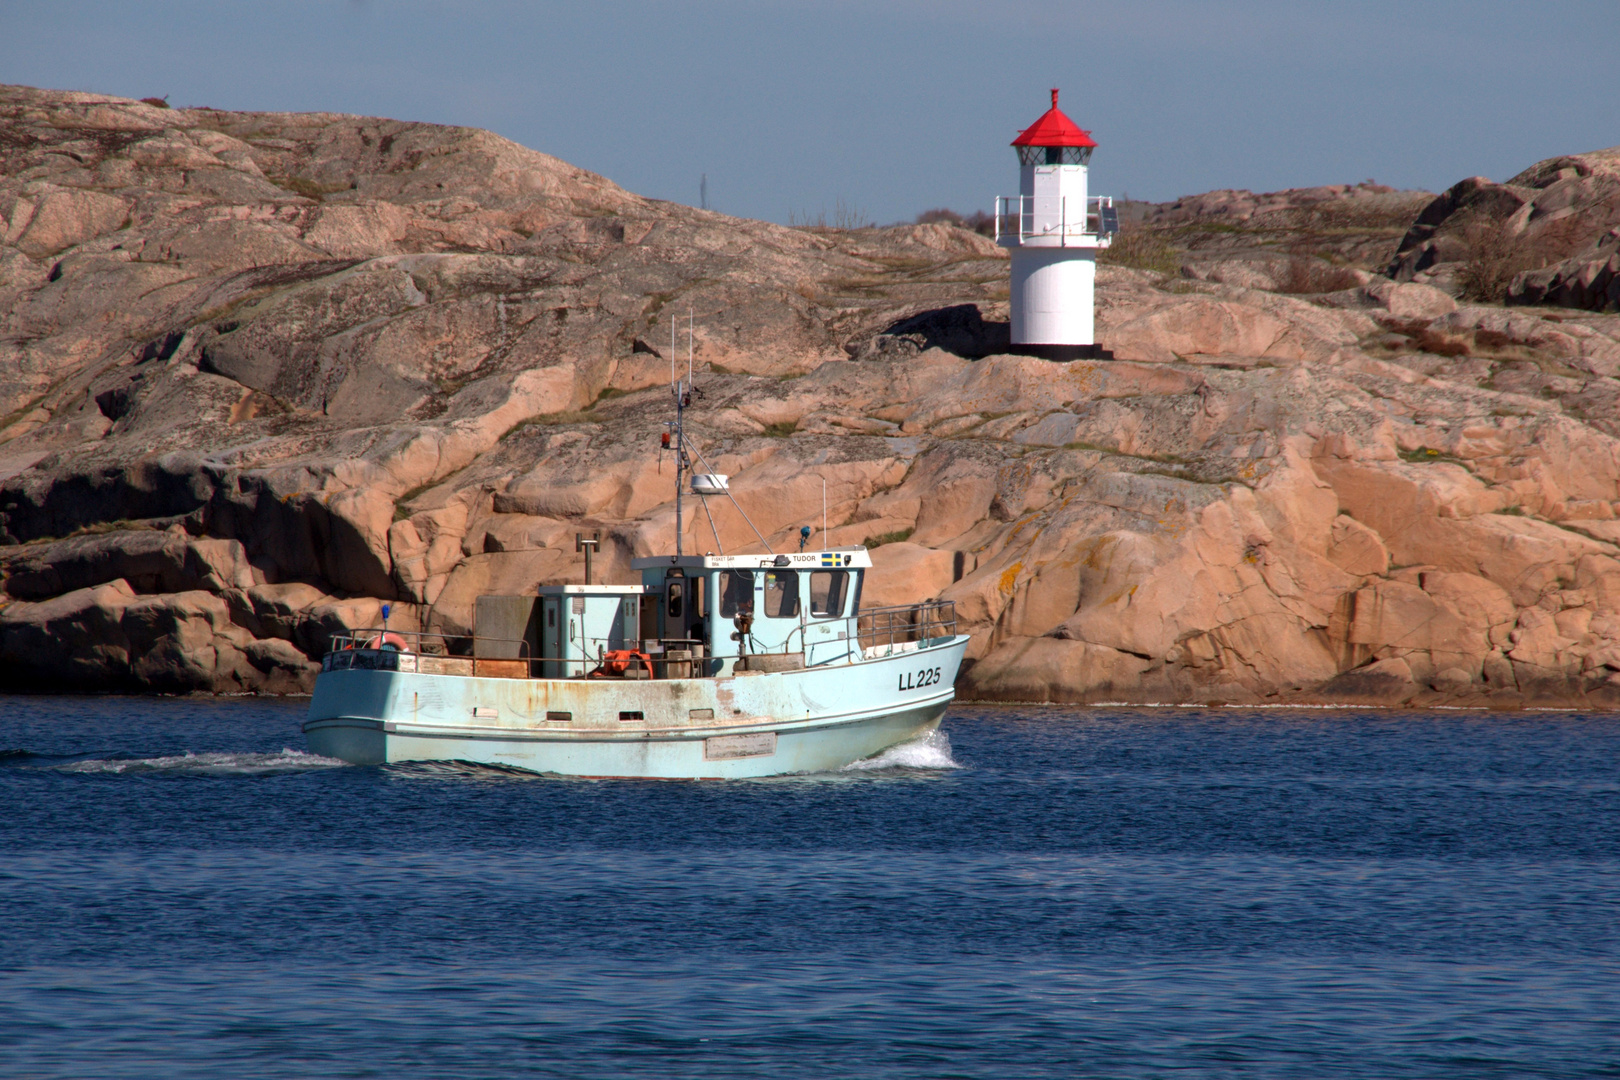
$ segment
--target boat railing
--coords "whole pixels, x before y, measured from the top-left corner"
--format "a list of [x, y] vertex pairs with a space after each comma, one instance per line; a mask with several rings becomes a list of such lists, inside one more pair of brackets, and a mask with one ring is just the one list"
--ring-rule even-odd
[[934, 640], [956, 635], [957, 620], [954, 601], [931, 600], [919, 604], [889, 606], [862, 610], [854, 617], [855, 629], [853, 636], [864, 657], [904, 650], [900, 646], [921, 647]]
[[[527, 640], [372, 627], [332, 635], [328, 651], [322, 661], [323, 670], [368, 669], [450, 674], [515, 674], [517, 669], [527, 676], [534, 661]], [[490, 656], [491, 652], [510, 655]], [[461, 651], [471, 646], [471, 653]]]
[[[578, 654], [553, 657], [535, 655], [528, 640], [372, 627], [333, 635], [322, 665], [324, 671], [359, 669], [441, 674], [531, 678], [541, 675], [547, 662], [566, 665], [566, 677], [584, 677], [608, 664], [626, 662], [609, 656], [616, 651], [607, 639], [587, 638]], [[780, 645], [762, 648], [755, 641], [751, 653], [806, 652], [807, 630], [836, 624], [844, 629], [842, 635], [855, 659], [869, 659], [922, 648], [957, 635], [955, 601], [930, 600], [922, 603], [862, 609], [853, 615], [813, 620], [797, 625]], [[671, 673], [703, 662], [692, 654], [704, 644], [698, 639], [671, 639], [664, 645], [687, 646], [682, 657], [654, 654], [647, 659], [661, 677], [673, 677]]]
[[955, 636], [957, 623], [954, 601], [928, 601], [920, 604], [886, 606], [860, 610], [855, 615], [814, 618], [794, 627], [779, 645], [762, 647], [755, 640], [748, 651], [762, 654], [806, 652], [811, 648], [833, 644], [827, 641], [813, 641], [809, 635], [813, 629], [838, 625], [843, 631], [838, 640], [848, 643], [850, 652], [864, 658], [925, 646], [930, 641]]
[[328, 652], [362, 649], [388, 649], [437, 655], [454, 655], [458, 648], [465, 648], [467, 642], [473, 640], [470, 635], [452, 635], [438, 632], [405, 630], [384, 627], [356, 628], [345, 633], [332, 634]]
[[[324, 671], [356, 669], [400, 671], [427, 674], [478, 675], [506, 677], [540, 677], [546, 663], [563, 665], [564, 677], [585, 677], [609, 664], [625, 662], [614, 658], [615, 651], [635, 650], [638, 643], [628, 643], [616, 648], [614, 640], [589, 636], [580, 643], [580, 652], [559, 656], [535, 655], [531, 643], [525, 639], [419, 631], [405, 631], [372, 627], [333, 635], [322, 665]], [[690, 654], [703, 645], [699, 639], [667, 639], [661, 646], [686, 650], [678, 659], [661, 653], [649, 655], [647, 660], [658, 672], [691, 671], [691, 664], [703, 662]]]

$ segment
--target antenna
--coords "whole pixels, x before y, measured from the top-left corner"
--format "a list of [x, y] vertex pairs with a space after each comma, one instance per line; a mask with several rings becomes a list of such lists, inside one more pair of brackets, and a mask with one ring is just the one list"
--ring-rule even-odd
[[826, 544], [827, 522], [828, 518], [827, 509], [827, 497], [826, 480], [823, 475], [822, 480], [823, 512], [822, 549], [826, 551]]
[[687, 378], [688, 386], [692, 384], [693, 368], [694, 342], [694, 316], [693, 309], [689, 306], [689, 339], [688, 374]]
[[700, 182], [700, 205], [702, 209], [708, 210], [707, 187], [707, 182], [706, 173], [703, 173]]

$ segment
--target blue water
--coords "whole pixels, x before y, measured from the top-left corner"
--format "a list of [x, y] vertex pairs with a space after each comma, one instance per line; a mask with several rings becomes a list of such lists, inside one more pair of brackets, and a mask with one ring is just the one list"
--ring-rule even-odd
[[940, 740], [892, 753], [875, 767], [816, 777], [718, 783], [568, 781], [460, 767], [346, 767], [301, 754], [300, 703], [241, 701], [0, 698], [0, 903], [0, 1075], [38, 1077], [1228, 1077], [1620, 1077], [1620, 716], [955, 708]]

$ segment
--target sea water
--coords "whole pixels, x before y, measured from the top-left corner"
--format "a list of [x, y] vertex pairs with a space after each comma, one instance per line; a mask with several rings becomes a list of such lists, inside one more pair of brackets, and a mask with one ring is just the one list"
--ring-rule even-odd
[[1620, 717], [1553, 713], [953, 708], [940, 734], [836, 774], [734, 782], [588, 782], [452, 764], [352, 768], [302, 752], [300, 701], [8, 698], [0, 712], [0, 1075], [36, 1077], [773, 1077], [1582, 1077], [1620, 1074]]

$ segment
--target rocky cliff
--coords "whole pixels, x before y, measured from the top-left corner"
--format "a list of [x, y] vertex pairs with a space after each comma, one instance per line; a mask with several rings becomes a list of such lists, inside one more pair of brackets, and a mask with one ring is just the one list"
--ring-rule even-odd
[[1502, 184], [1477, 176], [1460, 181], [1425, 207], [1403, 239], [1388, 272], [1399, 280], [1418, 280], [1450, 287], [1479, 299], [1526, 305], [1550, 304], [1599, 311], [1620, 311], [1620, 146], [1603, 151], [1559, 157], [1540, 162]]
[[[609, 576], [673, 539], [672, 465], [657, 439], [668, 416], [669, 331], [690, 326], [699, 390], [689, 426], [709, 470], [730, 473], [739, 506], [778, 550], [821, 521], [825, 481], [832, 544], [872, 542], [878, 570], [868, 603], [953, 598], [975, 635], [964, 695], [1028, 700], [1620, 702], [1620, 316], [1461, 302], [1443, 288], [1378, 276], [1431, 196], [1359, 186], [1262, 196], [1223, 192], [1150, 211], [1099, 275], [1098, 334], [1118, 360], [1061, 364], [1006, 355], [1006, 261], [987, 239], [945, 224], [845, 231], [783, 228], [640, 198], [599, 177], [480, 131], [343, 116], [169, 110], [121, 99], [14, 88], [0, 89], [0, 566], [0, 678], [8, 688], [284, 691], [305, 687], [331, 633], [374, 623], [385, 599], [402, 623], [465, 634], [476, 595], [579, 578], [573, 533], [600, 528]], [[718, 501], [687, 522], [692, 547], [759, 550], [739, 509]]]

